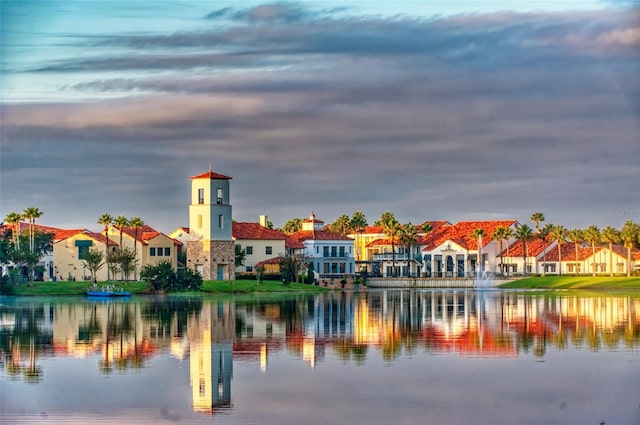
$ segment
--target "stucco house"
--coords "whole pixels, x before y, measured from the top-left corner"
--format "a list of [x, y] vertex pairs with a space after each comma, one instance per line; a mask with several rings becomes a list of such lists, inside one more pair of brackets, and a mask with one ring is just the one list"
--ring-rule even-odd
[[348, 237], [329, 231], [324, 228], [324, 221], [317, 219], [313, 213], [309, 218], [303, 221], [301, 230], [290, 234], [288, 236], [293, 244], [300, 244], [304, 245], [303, 255], [311, 262], [313, 262], [315, 272], [319, 278], [345, 278], [355, 274], [354, 247], [354, 240]]
[[283, 256], [287, 253], [286, 246], [286, 238], [285, 234], [278, 230], [269, 229], [267, 226], [267, 217], [262, 215], [259, 223], [239, 222], [232, 223], [232, 234], [235, 244], [245, 250], [245, 261], [243, 266], [236, 267], [236, 272], [253, 272], [256, 265], [263, 263], [271, 265], [277, 262], [279, 256]]
[[[117, 244], [114, 240], [105, 238], [104, 234], [93, 232], [86, 229], [58, 229], [54, 231], [53, 250], [52, 254], [53, 260], [53, 280], [62, 281], [89, 281], [92, 275], [83, 262], [85, 254], [90, 250], [98, 250], [105, 253], [105, 246], [108, 245], [110, 249], [116, 248]], [[107, 281], [107, 268], [105, 264], [101, 269], [96, 272], [96, 281]]]
[[[534, 235], [533, 238], [526, 243], [526, 257], [523, 242], [519, 240], [512, 239], [503, 251], [498, 256], [499, 267], [502, 267], [502, 273], [511, 276], [526, 274], [552, 274], [556, 273], [557, 265], [551, 258], [549, 254], [553, 251], [557, 251], [557, 242], [540, 239]], [[526, 258], [526, 268], [525, 265], [525, 256]]]

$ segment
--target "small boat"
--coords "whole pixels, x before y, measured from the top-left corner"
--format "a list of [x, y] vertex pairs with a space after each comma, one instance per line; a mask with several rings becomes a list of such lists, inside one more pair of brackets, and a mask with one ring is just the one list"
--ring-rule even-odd
[[131, 296], [131, 293], [126, 291], [109, 286], [103, 286], [100, 290], [96, 287], [85, 291], [86, 296], [91, 297], [127, 297]]

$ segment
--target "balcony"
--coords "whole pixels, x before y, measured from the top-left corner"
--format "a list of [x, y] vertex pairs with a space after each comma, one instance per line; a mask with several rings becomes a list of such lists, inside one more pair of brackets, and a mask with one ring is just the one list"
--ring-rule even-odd
[[395, 256], [391, 253], [380, 253], [378, 254], [373, 254], [373, 260], [376, 261], [393, 261], [395, 257], [395, 260], [396, 261], [406, 261], [409, 259], [413, 259], [412, 256], [411, 256], [406, 253], [395, 253]]

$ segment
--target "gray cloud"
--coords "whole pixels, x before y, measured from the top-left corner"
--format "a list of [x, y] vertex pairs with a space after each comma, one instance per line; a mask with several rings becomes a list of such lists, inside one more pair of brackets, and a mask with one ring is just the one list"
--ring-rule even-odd
[[606, 12], [469, 15], [427, 20], [368, 18], [313, 19], [314, 14], [295, 5], [279, 4], [282, 8], [251, 9], [241, 18], [234, 9], [216, 11], [210, 18], [237, 19], [238, 26], [209, 32], [101, 37], [95, 48], [104, 48], [106, 54], [92, 59], [70, 59], [42, 65], [41, 73], [95, 71], [95, 80], [83, 79], [65, 86], [66, 92], [118, 94], [114, 99], [62, 104], [2, 104], [2, 213], [37, 203], [52, 225], [66, 221], [69, 207], [91, 225], [102, 212], [139, 216], [166, 231], [186, 223], [189, 176], [204, 171], [211, 161], [215, 170], [234, 177], [232, 200], [237, 220], [256, 220], [259, 214], [268, 214], [276, 224], [314, 211], [328, 223], [341, 214], [363, 209], [372, 223], [384, 210], [392, 210], [403, 221], [513, 217], [526, 221], [533, 210], [542, 210], [549, 220], [573, 226], [620, 224], [624, 219], [603, 215], [602, 210], [638, 208], [632, 194], [640, 174], [639, 60], [633, 40], [638, 20], [620, 12]]

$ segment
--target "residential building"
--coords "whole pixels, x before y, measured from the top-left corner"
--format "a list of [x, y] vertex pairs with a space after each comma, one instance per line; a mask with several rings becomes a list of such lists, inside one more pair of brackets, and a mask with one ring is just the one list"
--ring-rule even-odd
[[267, 228], [267, 217], [262, 215], [259, 223], [238, 222], [234, 222], [232, 226], [232, 233], [235, 245], [240, 246], [245, 252], [245, 258], [244, 265], [236, 267], [236, 272], [253, 272], [256, 265], [263, 262], [270, 264], [278, 263], [279, 256], [283, 256], [287, 253], [286, 246], [286, 236], [280, 231]]
[[[318, 278], [344, 278], [355, 273], [354, 248], [354, 240], [348, 237], [329, 231], [324, 228], [324, 221], [317, 219], [313, 213], [309, 218], [303, 221], [301, 230], [292, 234], [288, 235], [293, 244], [302, 244], [305, 248], [302, 250], [304, 257], [314, 264], [314, 269], [317, 274]], [[297, 248], [291, 248], [293, 251]]]
[[[53, 271], [51, 280], [74, 281], [91, 281], [91, 272], [87, 269], [83, 260], [86, 254], [90, 250], [98, 250], [105, 253], [107, 244], [111, 250], [116, 248], [117, 244], [114, 240], [105, 238], [104, 234], [93, 232], [86, 229], [56, 229], [54, 232], [52, 256]], [[106, 265], [96, 272], [96, 281], [107, 281], [107, 268]], [[110, 279], [115, 279], [112, 275]]]
[[162, 261], [169, 261], [175, 271], [177, 267], [177, 253], [182, 249], [182, 242], [171, 237], [147, 225], [135, 228], [127, 226], [121, 228], [111, 225], [108, 229], [107, 233], [110, 239], [116, 242], [121, 249], [127, 249], [136, 250], [137, 265], [135, 275], [138, 276], [142, 267], [149, 265], [154, 265]]

